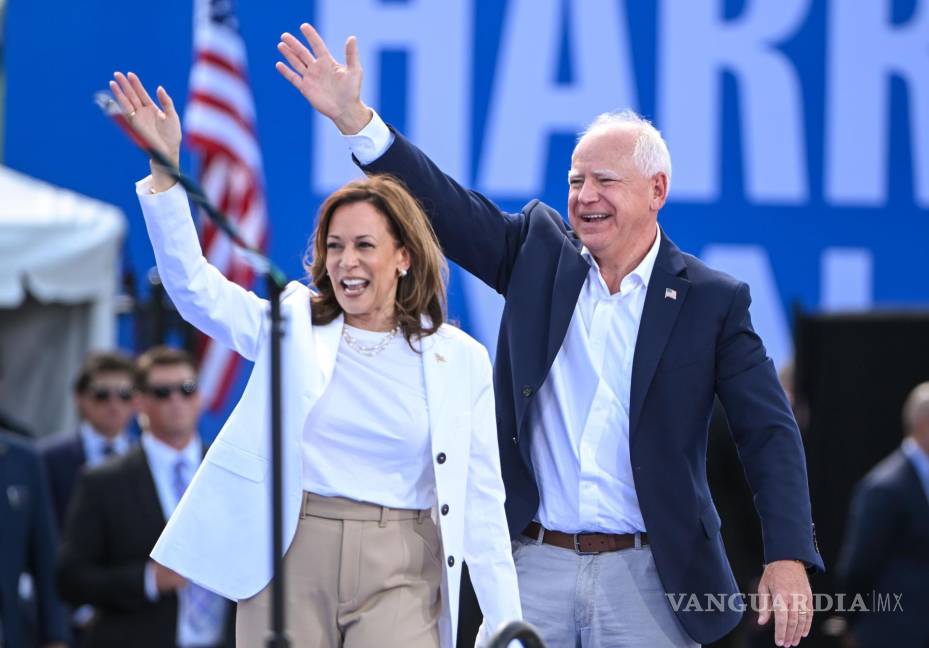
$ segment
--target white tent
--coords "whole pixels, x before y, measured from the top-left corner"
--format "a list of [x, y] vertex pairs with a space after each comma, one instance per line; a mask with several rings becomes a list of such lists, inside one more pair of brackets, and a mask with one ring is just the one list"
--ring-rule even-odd
[[37, 436], [63, 431], [75, 423], [69, 388], [77, 367], [88, 349], [112, 348], [116, 342], [114, 305], [122, 239], [126, 230], [125, 215], [116, 207], [40, 181], [0, 166], [0, 409], [30, 425]]

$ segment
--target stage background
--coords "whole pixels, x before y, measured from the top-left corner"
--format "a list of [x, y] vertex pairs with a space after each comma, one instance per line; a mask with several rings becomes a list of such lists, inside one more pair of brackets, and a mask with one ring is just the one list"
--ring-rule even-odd
[[[365, 70], [366, 99], [456, 177], [513, 211], [535, 196], [565, 212], [566, 180], [574, 134], [597, 113], [629, 106], [652, 118], [668, 139], [674, 164], [670, 201], [659, 221], [678, 245], [752, 284], [754, 320], [779, 365], [792, 356], [790, 309], [837, 311], [929, 304], [925, 264], [929, 222], [929, 0], [662, 0], [654, 3], [612, 0], [276, 0], [238, 2], [238, 13], [248, 51], [271, 218], [270, 254], [293, 279], [302, 276], [301, 259], [322, 196], [356, 173], [334, 128], [320, 119], [274, 69], [280, 33], [314, 21], [340, 59], [345, 36], [358, 34]], [[191, 60], [191, 1], [158, 2], [8, 0], [5, 33], [6, 91], [2, 158], [9, 167], [121, 207], [131, 220], [125, 248], [125, 266], [141, 279], [153, 262], [132, 185], [148, 171], [145, 160], [91, 102], [115, 69], [136, 71], [150, 88], [163, 83], [183, 111]], [[451, 276], [451, 315], [493, 349], [500, 299], [457, 270]], [[225, 413], [206, 422], [213, 431]]]

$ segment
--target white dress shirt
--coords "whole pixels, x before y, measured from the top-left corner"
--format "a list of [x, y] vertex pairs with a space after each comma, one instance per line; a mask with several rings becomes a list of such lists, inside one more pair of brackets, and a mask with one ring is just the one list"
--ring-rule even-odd
[[632, 363], [648, 284], [660, 245], [660, 235], [656, 227], [655, 241], [639, 265], [622, 280], [618, 294], [611, 294], [592, 255], [585, 249], [581, 252], [591, 266], [577, 301], [564, 341], [531, 408], [529, 422], [532, 430], [531, 457], [540, 493], [540, 504], [536, 519], [546, 528], [567, 532], [585, 532], [630, 533], [646, 531], [633, 481], [629, 443], [629, 419]]
[[[632, 362], [647, 289], [660, 245], [660, 231], [657, 227], [654, 243], [639, 265], [621, 281], [620, 291], [612, 296], [590, 252], [581, 250], [591, 267], [574, 310], [568, 330], [551, 369], [532, 406], [528, 425], [532, 426], [531, 458], [540, 494], [540, 505], [536, 518], [545, 528], [567, 532], [596, 531], [614, 533], [646, 532], [633, 481], [629, 445], [629, 416]], [[344, 136], [357, 160], [366, 165], [381, 157], [395, 138], [375, 111], [371, 120], [358, 134]]]
[[[166, 520], [171, 516], [179, 501], [175, 493], [174, 482], [175, 466], [179, 460], [183, 460], [187, 471], [186, 477], [188, 482], [196, 471], [201, 461], [203, 454], [202, 443], [196, 434], [184, 449], [177, 450], [154, 437], [150, 432], [143, 432], [141, 442], [154, 482], [159, 501]], [[217, 645], [222, 639], [225, 627], [224, 615], [217, 615], [214, 623], [195, 627], [188, 622], [186, 589], [180, 589], [178, 595], [177, 645], [182, 648], [190, 648]], [[154, 580], [154, 573], [150, 566], [146, 569], [145, 578], [146, 594], [150, 600], [157, 600], [159, 596]]]
[[[426, 395], [421, 356], [411, 349], [402, 334], [398, 333], [384, 350], [374, 356], [366, 356], [349, 347], [344, 339], [340, 341], [331, 382], [307, 418], [303, 438], [303, 474], [304, 490], [326, 496], [340, 496], [393, 508], [430, 509], [435, 501], [435, 483], [432, 464]], [[372, 346], [383, 340], [386, 334], [344, 326], [350, 336], [366, 346]]]
[[107, 458], [104, 451], [107, 444], [111, 444], [115, 456], [126, 454], [130, 446], [128, 434], [124, 431], [111, 440], [97, 432], [88, 422], [82, 422], [79, 427], [79, 432], [86, 460], [85, 465], [90, 468], [99, 465]]

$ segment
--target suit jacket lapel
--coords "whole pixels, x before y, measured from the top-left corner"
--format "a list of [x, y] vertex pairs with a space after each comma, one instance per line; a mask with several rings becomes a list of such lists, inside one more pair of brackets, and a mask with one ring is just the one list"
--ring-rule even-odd
[[452, 379], [450, 371], [450, 358], [441, 331], [423, 339], [421, 356], [426, 393], [430, 435], [434, 443], [436, 433], [452, 431], [447, 429], [449, 422], [445, 414], [446, 391]]
[[550, 367], [565, 338], [580, 292], [590, 268], [589, 264], [580, 253], [573, 240], [565, 237], [562, 244], [552, 292], [546, 362], [546, 372]]
[[156, 539], [167, 523], [148, 460], [141, 443], [128, 452], [125, 459], [131, 466], [130, 474], [133, 485], [137, 495], [136, 501], [139, 502], [139, 520], [146, 525], [154, 523], [158, 525], [155, 535]]
[[[564, 340], [582, 287], [591, 265], [580, 255], [578, 240], [567, 235], [562, 240], [548, 309], [549, 317], [545, 350], [545, 358], [539, 358], [539, 338], [521, 331], [511, 331], [514, 357], [527, 358], [527, 362], [514, 367], [515, 386], [521, 390], [526, 386], [533, 386], [538, 390], [547, 375]], [[522, 436], [528, 408], [529, 398], [517, 397], [515, 401], [516, 409], [517, 435]], [[523, 459], [528, 463], [528, 443], [523, 443], [519, 446], [526, 449]], [[527, 326], [536, 326], [534, 322], [527, 322]]]
[[631, 380], [630, 407], [630, 443], [636, 431], [643, 404], [658, 364], [685, 299], [690, 285], [689, 281], [681, 276], [686, 267], [680, 250], [661, 232], [662, 239], [654, 268], [648, 286], [635, 349]]

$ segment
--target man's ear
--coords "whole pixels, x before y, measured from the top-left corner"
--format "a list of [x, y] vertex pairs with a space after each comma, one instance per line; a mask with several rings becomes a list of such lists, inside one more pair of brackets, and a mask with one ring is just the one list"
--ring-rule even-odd
[[657, 172], [651, 179], [651, 193], [650, 206], [653, 211], [659, 211], [664, 205], [668, 196], [668, 178], [666, 174], [662, 172]]

